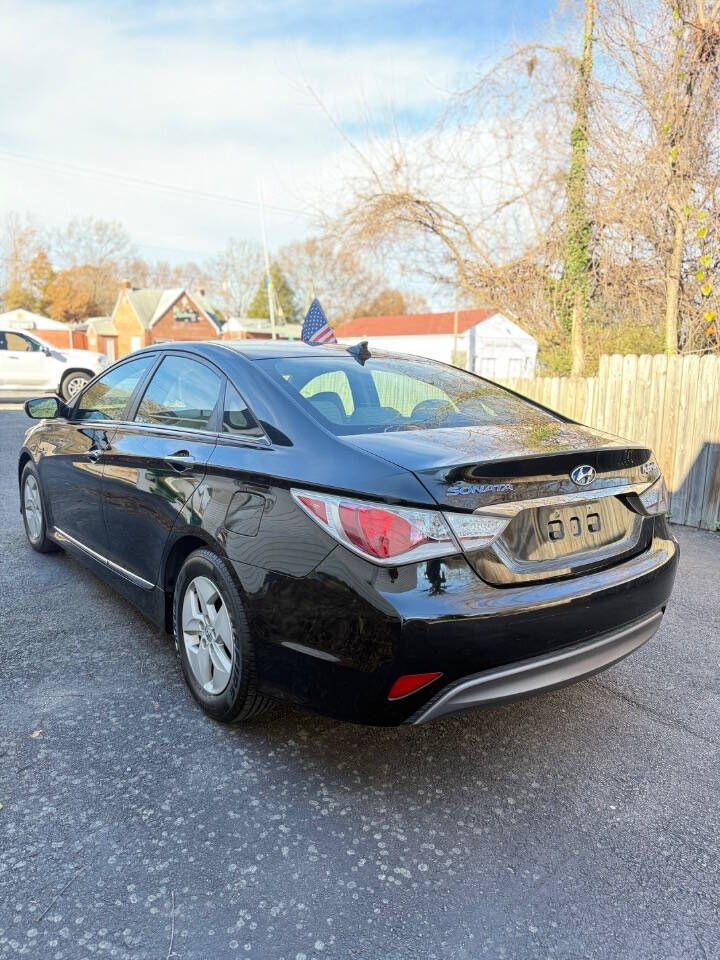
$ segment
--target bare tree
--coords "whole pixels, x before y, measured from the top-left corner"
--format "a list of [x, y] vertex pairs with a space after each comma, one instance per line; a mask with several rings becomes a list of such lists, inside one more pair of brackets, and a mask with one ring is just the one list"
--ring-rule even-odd
[[663, 318], [665, 352], [707, 349], [717, 345], [713, 304], [715, 293], [711, 275], [717, 264], [712, 242], [719, 229], [718, 206], [720, 122], [720, 1], [694, 0], [605, 0], [599, 20], [599, 37], [606, 75], [595, 146], [596, 184], [596, 210], [606, 264], [616, 263], [615, 279], [605, 278], [617, 289], [619, 277], [633, 306], [651, 313], [651, 322]]
[[56, 232], [53, 245], [54, 258], [59, 266], [64, 268], [84, 265], [116, 267], [128, 263], [137, 255], [135, 247], [128, 233], [120, 222], [87, 217], [72, 219], [65, 228]]
[[258, 243], [231, 237], [223, 251], [209, 261], [205, 268], [211, 293], [215, 302], [223, 308], [226, 316], [246, 316], [260, 279], [264, 271], [264, 263], [262, 249]]
[[364, 310], [383, 282], [376, 273], [365, 265], [364, 259], [349, 249], [344, 249], [329, 236], [314, 236], [281, 248], [276, 259], [297, 295], [301, 312], [305, 313], [313, 297], [319, 298], [331, 322], [335, 323], [346, 319]]
[[127, 232], [120, 222], [87, 217], [72, 219], [66, 227], [55, 232], [52, 246], [53, 262], [62, 271], [72, 271], [73, 284], [81, 290], [83, 298], [96, 310], [103, 314], [110, 313], [116, 298], [119, 281], [132, 271], [137, 259], [136, 248]]
[[574, 82], [578, 62], [562, 44], [538, 44], [517, 49], [479, 76], [469, 89], [454, 99], [438, 125], [423, 136], [402, 137], [396, 128], [357, 151], [358, 173], [347, 183], [351, 198], [333, 232], [351, 249], [369, 250], [388, 264], [393, 259], [426, 279], [462, 291], [463, 299], [496, 306], [525, 323], [542, 339], [559, 346], [568, 340], [562, 322], [560, 283], [566, 251], [565, 209]]

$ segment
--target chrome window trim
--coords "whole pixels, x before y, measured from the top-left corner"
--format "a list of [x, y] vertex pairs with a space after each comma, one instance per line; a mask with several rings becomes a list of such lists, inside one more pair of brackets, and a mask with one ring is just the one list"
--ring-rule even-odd
[[155, 585], [107, 558], [103, 555], [84, 544], [60, 528], [56, 526], [53, 529], [53, 536], [61, 542], [66, 541], [89, 556], [115, 572], [121, 575], [136, 585], [146, 590], [153, 590]]
[[212, 431], [205, 431], [154, 424], [141, 423], [134, 421], [120, 420], [80, 420], [78, 421], [69, 421], [74, 425], [92, 425], [96, 429], [115, 428], [126, 427], [148, 432], [164, 431], [177, 435], [190, 435], [203, 440], [267, 448], [273, 445], [267, 436], [244, 438], [240, 436], [234, 436], [227, 433], [219, 433]]
[[223, 432], [216, 435], [217, 442], [221, 444], [247, 446], [265, 449], [272, 447], [270, 439], [265, 435], [257, 437], [245, 437], [233, 435], [228, 433]]
[[[75, 397], [70, 408], [71, 414], [67, 421], [74, 425], [84, 425], [95, 421], [76, 419], [72, 416], [84, 395], [94, 382], [114, 369], [145, 355], [150, 356], [152, 361], [146, 373], [140, 378], [129, 400], [125, 412], [131, 411], [136, 413], [143, 396], [154, 374], [164, 359], [169, 356], [185, 356], [206, 365], [220, 376], [222, 381], [222, 414], [224, 410], [227, 385], [231, 384], [245, 403], [253, 418], [263, 432], [262, 437], [249, 437], [235, 436], [221, 430], [217, 432], [140, 423], [135, 420], [104, 420], [100, 422], [112, 426], [128, 426], [158, 428], [171, 431], [177, 434], [190, 434], [235, 444], [269, 448], [273, 445], [242, 391], [222, 367], [212, 360], [186, 349], [175, 349], [168, 351], [165, 344], [162, 348], [158, 343], [158, 349], [144, 348], [142, 353], [133, 353], [119, 359], [95, 375], [82, 392]], [[212, 341], [218, 345], [223, 345], [222, 342]], [[227, 348], [229, 353], [233, 353], [232, 348]]]

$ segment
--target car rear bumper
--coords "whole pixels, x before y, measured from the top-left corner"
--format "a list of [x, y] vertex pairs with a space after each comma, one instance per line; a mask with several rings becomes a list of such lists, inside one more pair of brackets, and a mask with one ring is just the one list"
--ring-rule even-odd
[[531, 695], [569, 684], [603, 670], [634, 652], [656, 633], [662, 621], [664, 610], [660, 610], [639, 621], [588, 642], [561, 649], [551, 654], [470, 676], [446, 687], [406, 722], [414, 724], [421, 724], [445, 715], [453, 714]]
[[[256, 670], [261, 693], [344, 720], [377, 725], [397, 725], [442, 715], [429, 709], [449, 691], [455, 695], [468, 680], [478, 680], [470, 703], [456, 701], [445, 713], [549, 689], [579, 679], [628, 655], [654, 632], [672, 591], [679, 551], [663, 520], [657, 520], [651, 545], [645, 552], [606, 569], [566, 580], [501, 589], [484, 583], [462, 557], [397, 568], [377, 568], [339, 546], [306, 577], [290, 578], [234, 564], [247, 601], [251, 632], [256, 642]], [[387, 699], [392, 685], [401, 675], [441, 672], [434, 684], [399, 699]], [[632, 627], [648, 622], [647, 634]]]

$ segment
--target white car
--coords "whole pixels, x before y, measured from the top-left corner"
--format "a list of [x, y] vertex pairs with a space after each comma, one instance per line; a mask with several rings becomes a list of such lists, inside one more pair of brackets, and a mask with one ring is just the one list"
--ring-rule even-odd
[[10, 329], [0, 329], [0, 391], [47, 391], [58, 394], [67, 402], [107, 365], [108, 361], [105, 355], [86, 350], [56, 348], [44, 341], [33, 332]]

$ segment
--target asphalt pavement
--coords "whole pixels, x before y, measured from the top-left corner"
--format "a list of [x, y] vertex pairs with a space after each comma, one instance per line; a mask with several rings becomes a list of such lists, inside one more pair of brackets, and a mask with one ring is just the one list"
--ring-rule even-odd
[[20, 411], [0, 411], [0, 957], [220, 960], [478, 960], [482, 958], [720, 958], [720, 535], [675, 528], [683, 548], [678, 583], [661, 632], [638, 653], [595, 679], [537, 698], [416, 728], [380, 729], [352, 726], [283, 707], [251, 725], [229, 729], [206, 718], [185, 688], [171, 640], [66, 554], [40, 555], [28, 548], [18, 510], [16, 456], [28, 421]]

